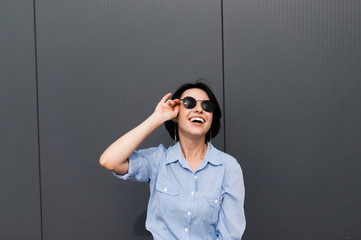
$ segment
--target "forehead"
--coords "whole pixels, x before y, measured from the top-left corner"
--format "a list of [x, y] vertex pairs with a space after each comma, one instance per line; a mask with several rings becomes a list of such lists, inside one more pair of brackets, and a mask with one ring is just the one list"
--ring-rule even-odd
[[192, 88], [187, 90], [182, 93], [181, 98], [183, 98], [187, 96], [190, 96], [196, 99], [197, 100], [209, 100], [209, 98], [206, 92], [201, 89], [197, 88]]

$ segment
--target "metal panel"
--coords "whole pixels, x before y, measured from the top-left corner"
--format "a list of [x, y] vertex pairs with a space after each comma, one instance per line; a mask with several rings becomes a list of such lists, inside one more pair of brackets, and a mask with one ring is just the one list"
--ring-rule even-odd
[[[71, 1], [39, 0], [36, 5], [38, 46], [40, 131], [43, 204], [44, 239], [148, 239], [149, 235], [144, 228], [145, 211], [149, 193], [147, 185], [120, 181], [99, 166], [98, 158], [108, 145], [149, 116], [162, 96], [186, 82], [192, 82], [201, 77], [207, 77], [222, 105], [222, 73], [221, 14], [219, 1], [210, 0], [162, 1], [153, 0], [149, 1], [132, 0], [120, 1], [107, 0], [103, 1]], [[168, 145], [173, 143], [162, 126], [147, 139], [141, 147], [156, 146], [161, 143]], [[215, 145], [223, 149], [223, 134], [215, 139]]]
[[244, 239], [312, 240], [321, 239], [361, 239], [361, 210], [360, 206], [361, 198], [361, 106], [361, 25], [361, 1], [324, 1], [250, 0], [238, 1], [224, 1], [225, 77], [226, 134], [226, 150], [241, 161], [245, 175], [247, 228]]
[[37, 119], [36, 88], [35, 57], [33, 1], [20, 1], [6, 0], [0, 2], [0, 44], [1, 48], [0, 59], [0, 181], [0, 239], [10, 240], [15, 239], [41, 239], [41, 232], [40, 199]]

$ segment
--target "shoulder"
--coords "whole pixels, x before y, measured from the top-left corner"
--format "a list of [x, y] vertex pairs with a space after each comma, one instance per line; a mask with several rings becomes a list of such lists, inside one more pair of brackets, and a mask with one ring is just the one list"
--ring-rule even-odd
[[146, 158], [150, 160], [158, 161], [162, 162], [163, 161], [167, 158], [167, 156], [173, 155], [177, 155], [178, 151], [177, 147], [176, 145], [172, 146], [166, 147], [162, 144], [161, 144], [156, 147], [151, 147], [138, 150], [133, 152], [131, 159], [136, 158]]
[[240, 164], [237, 160], [236, 158], [229, 154], [215, 148], [214, 149], [214, 154], [220, 158], [221, 163], [224, 167], [223, 184], [223, 188], [227, 191], [232, 191], [232, 189], [237, 188], [244, 186], [243, 179], [243, 172]]
[[160, 146], [155, 147], [151, 147], [138, 150], [137, 150], [133, 153], [140, 154], [144, 154], [148, 155], [157, 154], [164, 154], [168, 151], [167, 150], [164, 146], [163, 144], [158, 145]]
[[240, 165], [236, 158], [229, 154], [218, 149], [217, 148], [210, 144], [210, 146], [213, 157], [217, 158], [220, 162], [222, 164], [226, 167], [227, 170], [237, 169], [240, 168]]
[[163, 159], [167, 152], [167, 150], [162, 143], [157, 147], [153, 147], [145, 148], [134, 151], [130, 157], [129, 156], [129, 161], [132, 162], [146, 160], [150, 163], [153, 164], [155, 164]]

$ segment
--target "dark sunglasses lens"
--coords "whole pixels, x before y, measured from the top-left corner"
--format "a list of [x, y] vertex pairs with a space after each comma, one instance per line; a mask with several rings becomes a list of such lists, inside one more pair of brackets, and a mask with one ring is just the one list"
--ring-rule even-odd
[[203, 109], [208, 112], [213, 112], [215, 109], [215, 104], [209, 100], [205, 100], [204, 102], [203, 100], [202, 107]]
[[196, 104], [196, 100], [194, 98], [190, 97], [186, 97], [183, 99], [183, 103], [186, 108], [190, 109], [194, 108]]

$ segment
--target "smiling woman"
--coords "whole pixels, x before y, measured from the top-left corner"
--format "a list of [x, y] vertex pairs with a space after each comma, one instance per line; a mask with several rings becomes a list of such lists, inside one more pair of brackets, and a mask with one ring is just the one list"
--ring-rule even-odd
[[[243, 206], [244, 200], [244, 187], [242, 171], [240, 166], [235, 158], [215, 148], [209, 141], [219, 133], [221, 112], [217, 99], [207, 85], [198, 82], [194, 84], [186, 84], [181, 86], [169, 100], [170, 93], [166, 94], [158, 104], [153, 114], [138, 126], [121, 137], [107, 148], [100, 158], [100, 164], [120, 179], [137, 181], [149, 183], [150, 191], [150, 198], [148, 204], [146, 227], [156, 240], [161, 239], [167, 240], [178, 239], [241, 239], [245, 228], [245, 219]], [[157, 147], [134, 151], [149, 134], [164, 123], [171, 137], [177, 141], [173, 147], [165, 148], [162, 144]]]
[[[192, 109], [200, 102], [202, 107], [204, 111], [213, 113], [212, 124], [210, 130], [206, 133], [205, 137], [205, 141], [208, 142], [218, 134], [220, 127], [221, 111], [217, 100], [214, 94], [208, 86], [202, 83], [198, 82], [199, 83], [191, 84], [193, 83], [183, 85], [176, 90], [171, 99], [180, 99], [183, 104], [185, 108]], [[165, 122], [166, 128], [172, 138], [176, 136], [175, 141], [179, 140], [178, 131], [177, 125], [172, 122], [175, 120], [170, 120]], [[193, 89], [200, 90], [206, 93], [206, 98], [202, 100], [200, 99], [195, 99], [188, 94], [187, 91]]]

